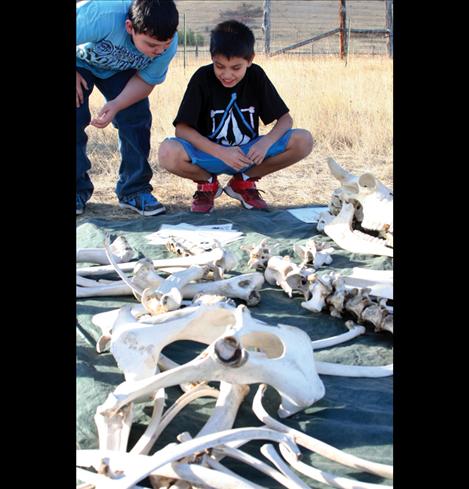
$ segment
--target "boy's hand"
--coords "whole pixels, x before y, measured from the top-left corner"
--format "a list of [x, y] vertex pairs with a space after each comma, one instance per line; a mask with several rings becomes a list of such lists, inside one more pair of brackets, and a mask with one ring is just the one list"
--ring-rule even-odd
[[240, 170], [244, 168], [253, 164], [253, 161], [246, 155], [243, 152], [239, 147], [235, 146], [233, 147], [220, 147], [218, 157], [220, 159], [229, 166], [237, 170]]
[[93, 126], [99, 128], [104, 128], [112, 121], [119, 110], [115, 103], [112, 99], [111, 101], [106, 103], [101, 109], [98, 113], [97, 116], [92, 119], [90, 123]]
[[79, 108], [81, 104], [82, 104], [84, 99], [83, 94], [83, 88], [87, 90], [88, 90], [88, 86], [86, 81], [79, 72], [76, 72], [76, 107]]
[[247, 155], [256, 165], [260, 165], [263, 161], [268, 150], [273, 143], [265, 135], [251, 147], [248, 152]]

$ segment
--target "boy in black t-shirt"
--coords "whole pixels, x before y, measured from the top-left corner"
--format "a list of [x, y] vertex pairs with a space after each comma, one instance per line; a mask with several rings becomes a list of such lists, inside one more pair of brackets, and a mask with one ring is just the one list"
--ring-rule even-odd
[[[213, 209], [214, 201], [222, 192], [240, 201], [245, 208], [267, 209], [267, 205], [260, 195], [255, 183], [262, 177], [285, 168], [301, 160], [312, 151], [313, 141], [311, 134], [304, 129], [292, 129], [292, 120], [287, 107], [261, 67], [252, 63], [254, 56], [254, 35], [248, 27], [241, 23], [232, 20], [218, 24], [211, 33], [210, 50], [213, 63], [198, 69], [191, 78], [174, 121], [176, 138], [168, 138], [161, 144], [158, 157], [160, 165], [173, 174], [190, 179], [197, 183], [197, 190], [194, 195], [191, 210], [195, 212], [209, 212]], [[276, 120], [274, 127], [265, 136], [259, 136], [259, 118], [267, 125]], [[223, 190], [219, 185], [217, 175], [222, 173], [234, 175]]]

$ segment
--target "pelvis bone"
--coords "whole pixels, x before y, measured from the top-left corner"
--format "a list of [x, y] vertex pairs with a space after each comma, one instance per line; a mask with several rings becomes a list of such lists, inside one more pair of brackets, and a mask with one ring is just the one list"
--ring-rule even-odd
[[[239, 306], [235, 309], [225, 304], [183, 309], [152, 318], [152, 324], [135, 321], [128, 306], [122, 308], [112, 331], [111, 349], [120, 368], [124, 371], [127, 381], [118, 386], [101, 408], [100, 412], [114, 412], [134, 400], [155, 392], [160, 388], [190, 382], [221, 380], [236, 384], [266, 383], [274, 387], [281, 396], [282, 400], [278, 413], [280, 417], [286, 417], [309, 406], [324, 396], [325, 388], [316, 371], [311, 342], [308, 335], [298, 328], [284, 325], [271, 326], [252, 318], [246, 306]], [[181, 339], [187, 339], [209, 344], [208, 348], [192, 361], [166, 372], [149, 377], [155, 370], [160, 352], [167, 344]]]

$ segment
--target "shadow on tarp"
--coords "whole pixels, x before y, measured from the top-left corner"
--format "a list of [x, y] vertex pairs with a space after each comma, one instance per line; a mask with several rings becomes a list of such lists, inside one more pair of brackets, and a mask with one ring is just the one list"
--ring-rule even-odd
[[[279, 210], [267, 212], [230, 208], [207, 215], [195, 215], [188, 212], [181, 212], [152, 217], [138, 217], [130, 220], [84, 219], [77, 221], [77, 247], [101, 247], [105, 231], [115, 235], [125, 235], [140, 257], [145, 256], [154, 259], [173, 256], [163, 246], [150, 245], [144, 236], [158, 230], [161, 224], [178, 224], [182, 222], [194, 225], [207, 225], [233, 223], [233, 228], [246, 234], [245, 238], [227, 246], [241, 262], [233, 275], [253, 271], [246, 268], [247, 252], [240, 250], [240, 245], [256, 244], [266, 236], [270, 243], [279, 242], [278, 255], [290, 254], [295, 259], [292, 249], [294, 243], [303, 242], [314, 236], [335, 247], [331, 269], [343, 272], [357, 266], [376, 269], [392, 269], [392, 258], [353, 254], [340, 249], [326, 236], [317, 232], [315, 223], [303, 223], [287, 212]], [[369, 379], [321, 376], [326, 388], [325, 398], [282, 422], [347, 452], [377, 462], [392, 464], [393, 377]], [[94, 314], [136, 302], [132, 297], [118, 298], [107, 297], [77, 300], [77, 446], [81, 448], [98, 448], [97, 433], [93, 418], [97, 407], [124, 378], [110, 352], [98, 354], [94, 348], [102, 331], [90, 321]], [[282, 290], [265, 283], [261, 292], [261, 303], [249, 309], [254, 317], [272, 325], [282, 323], [302, 328], [313, 340], [337, 335], [346, 332], [343, 319], [334, 318], [326, 313], [312, 313], [301, 307], [302, 296], [288, 297]], [[359, 365], [383, 365], [392, 363], [393, 351], [392, 336], [386, 333], [376, 333], [368, 326], [366, 334], [340, 345], [314, 352], [317, 360]], [[151, 453], [174, 441], [177, 434], [188, 430], [194, 437], [209, 417], [216, 399], [204, 398], [195, 401], [183, 410], [161, 435]], [[390, 484], [387, 480], [338, 465], [304, 449], [303, 461], [323, 470], [366, 482]], [[179, 363], [189, 361], [202, 351], [203, 345], [189, 341], [179, 341], [165, 347], [164, 353]], [[228, 467], [256, 483], [273, 489], [281, 486], [266, 476], [242, 463], [227, 458], [223, 460]], [[133, 446], [145, 429], [151, 417], [151, 403], [135, 404], [135, 416], [128, 448]], [[235, 427], [262, 425], [252, 411], [251, 403], [258, 386], [254, 384], [236, 419]], [[275, 416], [281, 399], [276, 390], [269, 387], [263, 404], [271, 416]], [[182, 392], [177, 386], [166, 389], [167, 399], [166, 406], [170, 406]], [[262, 457], [259, 452], [260, 442], [250, 442], [242, 448], [256, 457]], [[309, 486], [321, 489], [328, 486], [303, 478]]]

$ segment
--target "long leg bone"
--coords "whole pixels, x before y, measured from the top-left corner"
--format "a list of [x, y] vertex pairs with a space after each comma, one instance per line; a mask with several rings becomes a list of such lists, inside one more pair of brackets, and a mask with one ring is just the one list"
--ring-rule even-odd
[[202, 436], [207, 434], [232, 428], [238, 411], [241, 404], [249, 391], [249, 386], [245, 385], [230, 384], [222, 381], [220, 384], [220, 392], [213, 413], [200, 431], [196, 436]]
[[[108, 259], [104, 248], [82, 248], [76, 250], [76, 263], [85, 262], [106, 265], [110, 263]], [[128, 262], [135, 254], [135, 252], [129, 244], [124, 236], [118, 236], [110, 246], [112, 255], [117, 263]]]
[[269, 415], [262, 404], [262, 399], [266, 389], [267, 385], [260, 385], [254, 397], [252, 406], [254, 414], [268, 427], [290, 435], [295, 439], [296, 443], [324, 457], [351, 468], [359, 470], [363, 470], [382, 477], [389, 478], [393, 478], [393, 467], [388, 465], [378, 463], [366, 460], [347, 453], [310, 436], [303, 432], [290, 427], [276, 420]]
[[[184, 269], [194, 265], [207, 265], [214, 264], [226, 272], [235, 269], [238, 263], [237, 259], [229, 250], [225, 250], [221, 248], [216, 248], [208, 252], [185, 257], [177, 257], [165, 259], [151, 260], [155, 269]], [[82, 267], [76, 269], [78, 274], [84, 276], [99, 276], [111, 273], [115, 273], [115, 268], [111, 265], [104, 265], [100, 266]], [[132, 272], [136, 262], [119, 263], [119, 269], [123, 272]]]
[[99, 444], [99, 449], [105, 449], [121, 451], [126, 451], [133, 415], [133, 406], [132, 403], [124, 406], [112, 415], [106, 416], [95, 415], [95, 422], [98, 430]]
[[200, 283], [188, 284], [182, 289], [183, 298], [192, 298], [199, 294], [212, 294], [224, 296], [230, 298], [244, 300], [249, 307], [260, 303], [260, 289], [264, 282], [264, 278], [263, 273], [255, 272], [239, 275], [228, 279], [216, 281]]

